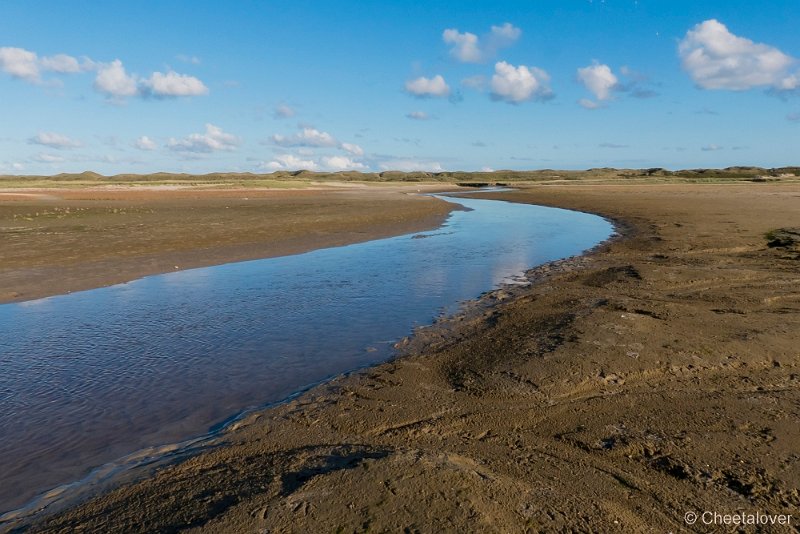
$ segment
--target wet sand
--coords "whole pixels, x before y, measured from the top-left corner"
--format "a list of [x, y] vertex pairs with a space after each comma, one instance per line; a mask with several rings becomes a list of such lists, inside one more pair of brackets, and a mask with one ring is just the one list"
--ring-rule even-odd
[[[211, 532], [388, 532], [687, 531], [686, 512], [793, 514], [792, 526], [800, 519], [800, 255], [796, 246], [768, 247], [766, 233], [777, 228], [800, 226], [800, 185], [755, 185], [547, 186], [482, 196], [592, 211], [617, 220], [623, 236], [592, 254], [531, 271], [532, 287], [495, 291], [454, 319], [424, 330], [404, 346], [402, 358], [322, 386], [285, 405], [251, 416], [226, 435], [224, 444], [39, 523], [31, 532], [204, 530]], [[765, 527], [763, 531], [785, 532], [787, 527]]]
[[419, 191], [441, 191], [443, 186], [365, 186], [353, 183], [341, 188], [335, 184], [313, 189], [290, 190], [262, 189], [208, 189], [160, 186], [0, 190], [0, 302], [20, 301], [115, 284], [154, 274], [231, 262], [293, 254], [439, 227], [453, 206], [439, 200], [413, 194]]

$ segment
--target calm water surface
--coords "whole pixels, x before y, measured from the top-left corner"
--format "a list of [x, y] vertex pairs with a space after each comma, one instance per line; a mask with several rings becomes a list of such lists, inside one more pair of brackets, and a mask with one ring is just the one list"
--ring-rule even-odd
[[153, 276], [120, 285], [0, 307], [0, 512], [19, 507], [42, 491], [84, 476], [90, 469], [140, 449], [196, 436], [243, 409], [280, 400], [308, 385], [346, 371], [383, 361], [391, 356], [393, 343], [441, 313], [455, 312], [459, 303], [507, 282], [535, 265], [580, 253], [612, 235], [611, 223], [593, 215], [543, 207], [459, 197], [451, 200], [472, 210], [453, 212], [445, 225], [437, 230], [279, 258], [243, 262]]

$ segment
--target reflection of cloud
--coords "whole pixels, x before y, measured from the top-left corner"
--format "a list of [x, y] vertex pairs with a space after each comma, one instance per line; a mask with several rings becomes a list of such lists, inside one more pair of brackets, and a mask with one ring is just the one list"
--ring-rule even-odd
[[9, 304], [11, 306], [18, 306], [22, 308], [52, 309], [54, 302], [59, 296], [53, 296], [51, 297], [46, 297], [38, 299], [25, 301]]

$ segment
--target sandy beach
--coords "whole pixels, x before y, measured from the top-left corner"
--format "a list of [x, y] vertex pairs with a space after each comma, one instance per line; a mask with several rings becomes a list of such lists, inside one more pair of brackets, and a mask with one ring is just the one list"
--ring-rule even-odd
[[[714, 530], [685, 522], [686, 514], [703, 512], [785, 514], [800, 518], [800, 465], [797, 461], [800, 423], [800, 295], [797, 291], [799, 250], [790, 240], [768, 246], [767, 232], [800, 225], [800, 184], [593, 186], [541, 186], [483, 196], [595, 212], [616, 220], [622, 236], [589, 255], [530, 271], [533, 286], [491, 292], [458, 316], [421, 331], [401, 346], [402, 358], [334, 381], [276, 408], [251, 415], [225, 435], [224, 444], [36, 524], [32, 532], [104, 531], [109, 532], [200, 530], [211, 532], [556, 531], [604, 532]], [[764, 532], [784, 532], [787, 526], [761, 526]]]
[[0, 190], [0, 302], [22, 301], [120, 283], [149, 275], [230, 262], [287, 255], [434, 228], [441, 224], [453, 206], [432, 198], [415, 194], [420, 191], [441, 191], [444, 187], [427, 185], [368, 187], [357, 184], [329, 184], [301, 189], [205, 188], [185, 186], [92, 187], [64, 188], [64, 182], [55, 182], [55, 187]]

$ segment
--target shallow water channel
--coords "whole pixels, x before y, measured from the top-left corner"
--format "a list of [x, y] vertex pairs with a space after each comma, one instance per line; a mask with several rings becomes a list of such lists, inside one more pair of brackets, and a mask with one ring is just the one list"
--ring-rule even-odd
[[116, 286], [0, 306], [0, 513], [20, 507], [43, 491], [85, 476], [91, 469], [141, 449], [201, 435], [240, 411], [280, 400], [312, 384], [347, 371], [384, 361], [392, 355], [393, 344], [418, 326], [431, 323], [439, 314], [456, 312], [460, 303], [517, 278], [527, 269], [546, 262], [579, 254], [611, 236], [613, 229], [609, 221], [586, 213], [460, 196], [444, 198], [469, 210], [452, 212], [445, 224], [433, 231], [320, 250], [292, 256], [242, 262], [152, 276]]

